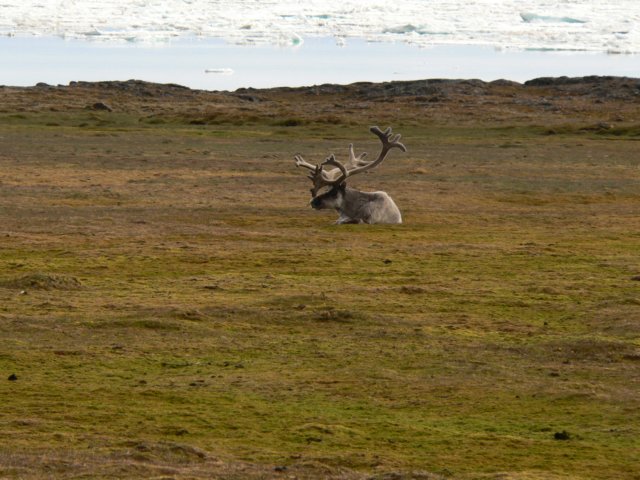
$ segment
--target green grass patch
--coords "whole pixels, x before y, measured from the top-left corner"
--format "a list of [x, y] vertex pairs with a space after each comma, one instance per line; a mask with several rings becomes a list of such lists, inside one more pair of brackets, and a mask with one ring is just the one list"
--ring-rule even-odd
[[392, 156], [378, 173], [352, 181], [356, 187], [388, 190], [403, 211], [404, 226], [333, 225], [336, 213], [309, 209], [308, 180], [292, 165], [295, 152], [317, 160], [336, 150], [344, 159], [349, 141], [374, 156], [377, 146], [364, 127], [309, 121], [287, 127], [262, 118], [252, 125], [190, 125], [181, 120], [154, 121], [85, 111], [74, 114], [26, 114], [2, 124], [8, 153], [0, 157], [2, 197], [11, 207], [0, 211], [0, 329], [3, 333], [0, 354], [0, 437], [0, 476], [11, 478], [84, 477], [268, 478], [287, 473], [302, 478], [530, 478], [633, 479], [638, 462], [640, 350], [637, 244], [639, 228], [633, 141], [572, 131], [545, 137], [537, 127], [395, 125], [410, 151]]

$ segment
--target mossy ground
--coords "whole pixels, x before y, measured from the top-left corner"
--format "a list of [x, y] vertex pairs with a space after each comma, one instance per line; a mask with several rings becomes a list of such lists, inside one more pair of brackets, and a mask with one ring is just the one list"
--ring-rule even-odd
[[441, 125], [412, 118], [392, 124], [410, 150], [406, 155], [395, 151], [377, 173], [353, 180], [353, 187], [387, 190], [402, 210], [405, 224], [398, 226], [331, 225], [337, 215], [308, 208], [308, 179], [292, 163], [295, 152], [317, 162], [332, 151], [344, 157], [349, 142], [373, 154], [378, 148], [367, 127], [308, 121], [286, 126], [251, 119], [247, 124], [198, 125], [173, 117], [165, 122], [141, 122], [128, 114], [70, 112], [5, 114], [0, 129], [0, 331], [0, 476], [8, 478], [273, 478], [345, 478], [390, 477], [637, 479], [640, 457], [640, 293], [638, 250], [640, 243], [638, 144], [633, 128], [620, 135], [572, 128], [550, 133], [538, 123]]

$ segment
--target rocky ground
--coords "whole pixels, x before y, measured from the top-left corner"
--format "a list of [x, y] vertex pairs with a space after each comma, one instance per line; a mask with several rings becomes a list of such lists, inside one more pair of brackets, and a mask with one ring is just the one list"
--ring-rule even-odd
[[637, 126], [640, 79], [594, 76], [574, 78], [537, 78], [521, 84], [504, 80], [485, 82], [478, 80], [423, 80], [374, 84], [365, 82], [348, 85], [323, 85], [299, 88], [241, 89], [234, 92], [214, 92], [193, 90], [177, 85], [162, 85], [133, 80], [120, 82], [72, 82], [67, 86], [53, 86], [42, 84], [30, 88], [0, 87], [1, 112], [57, 112], [82, 109], [137, 114], [142, 122], [174, 117], [197, 124], [243, 123], [270, 120], [275, 124], [294, 125], [298, 122], [359, 123], [373, 119], [387, 120], [391, 123], [412, 121], [421, 124], [484, 121], [490, 123], [557, 125], [594, 122], [593, 128], [608, 129], [629, 124]]

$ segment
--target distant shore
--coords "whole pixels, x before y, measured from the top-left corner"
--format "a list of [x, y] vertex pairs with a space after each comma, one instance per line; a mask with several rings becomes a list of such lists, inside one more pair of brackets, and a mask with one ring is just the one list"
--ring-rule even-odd
[[337, 45], [334, 39], [307, 39], [298, 47], [231, 46], [220, 40], [182, 40], [162, 45], [110, 44], [42, 37], [0, 37], [0, 85], [29, 86], [42, 82], [53, 85], [66, 85], [73, 81], [96, 81], [121, 80], [134, 78], [157, 83], [172, 83], [203, 90], [235, 90], [239, 88], [297, 87], [329, 83], [346, 84], [363, 81], [377, 82], [413, 80], [423, 78], [472, 78], [487, 81], [505, 79], [522, 83], [533, 78], [566, 76], [575, 77], [594, 75], [639, 76], [637, 55], [610, 55], [603, 53], [498, 50], [492, 47], [456, 45], [422, 48], [400, 43], [374, 43], [351, 38], [345, 45]]
[[[172, 83], [160, 84], [137, 80], [90, 82], [72, 82], [64, 87], [42, 83], [32, 87], [0, 87], [0, 101], [4, 112], [20, 112], [18, 118], [33, 114], [35, 119], [45, 125], [62, 125], [60, 117], [82, 115], [81, 125], [99, 125], [115, 123], [119, 125], [174, 124], [209, 126], [218, 125], [266, 125], [272, 127], [299, 127], [307, 125], [359, 125], [363, 124], [404, 125], [489, 125], [514, 127], [520, 125], [535, 125], [548, 134], [577, 131], [637, 138], [640, 127], [637, 122], [640, 97], [640, 78], [613, 76], [587, 76], [583, 77], [542, 77], [523, 83], [501, 80], [494, 81], [430, 79], [388, 82], [363, 82], [263, 89], [243, 88], [231, 92], [198, 90]], [[51, 112], [65, 112], [53, 120]]]

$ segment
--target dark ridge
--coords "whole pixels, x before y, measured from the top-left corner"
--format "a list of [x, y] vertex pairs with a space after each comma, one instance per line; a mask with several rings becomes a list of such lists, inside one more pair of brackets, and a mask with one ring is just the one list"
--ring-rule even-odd
[[81, 88], [98, 89], [106, 91], [115, 91], [125, 93], [129, 93], [142, 96], [169, 96], [177, 94], [182, 94], [191, 92], [195, 92], [198, 90], [193, 90], [188, 87], [172, 83], [162, 84], [137, 80], [128, 80], [126, 81], [99, 81], [95, 82], [79, 81], [73, 81], [69, 83], [68, 88]]
[[285, 94], [292, 93], [314, 95], [318, 96], [327, 95], [346, 94], [365, 99], [385, 99], [393, 97], [407, 97], [412, 96], [430, 98], [443, 98], [454, 94], [479, 96], [493, 93], [498, 89], [511, 89], [516, 90], [534, 87], [544, 87], [553, 89], [560, 93], [581, 96], [594, 96], [598, 98], [608, 98], [617, 99], [637, 97], [640, 93], [640, 79], [625, 77], [603, 76], [586, 76], [584, 77], [543, 77], [527, 81], [523, 84], [503, 79], [487, 82], [475, 79], [428, 79], [408, 81], [397, 81], [376, 83], [368, 82], [359, 82], [346, 85], [327, 84], [302, 87], [280, 87], [261, 90], [251, 89], [239, 89], [235, 93], [266, 92]]
[[425, 79], [406, 81], [396, 81], [376, 83], [370, 82], [358, 82], [346, 85], [338, 84], [326, 84], [298, 87], [278, 87], [262, 89], [250, 88], [240, 88], [232, 92], [198, 90], [172, 83], [162, 84], [139, 80], [90, 82], [86, 81], [71, 81], [68, 86], [61, 85], [54, 87], [41, 82], [33, 87], [21, 87], [29, 89], [71, 89], [80, 88], [129, 93], [145, 96], [164, 96], [194, 92], [221, 93], [228, 93], [242, 100], [251, 102], [262, 99], [258, 95], [265, 93], [323, 95], [348, 94], [369, 98], [384, 97], [424, 96], [447, 93], [474, 94], [483, 94], [495, 88], [509, 88], [546, 87], [571, 92], [575, 94], [590, 93], [597, 88], [603, 89], [620, 90], [625, 93], [636, 95], [640, 94], [640, 78], [604, 76], [564, 77], [542, 77], [529, 80], [523, 84], [504, 79], [487, 82], [476, 79]]
[[[370, 82], [358, 82], [346, 85], [334, 84], [328, 84], [300, 87], [280, 87], [263, 90], [275, 93], [302, 93], [312, 95], [352, 94], [366, 98], [387, 97], [395, 97], [425, 95], [430, 95], [441, 93], [446, 90], [474, 93], [480, 93], [477, 91], [487, 88], [490, 84], [481, 80], [423, 79], [424, 80], [396, 81], [376, 83]], [[249, 89], [239, 89], [235, 93], [248, 93]], [[510, 82], [514, 85], [521, 85], [515, 82]], [[253, 92], [260, 91], [251, 89]]]
[[592, 97], [599, 101], [612, 99], [621, 100], [640, 100], [640, 79], [627, 77], [603, 76], [565, 77], [543, 77], [530, 80], [524, 83], [526, 88], [533, 87], [539, 87], [550, 88], [560, 93], [568, 95]]
[[524, 86], [560, 86], [586, 84], [621, 83], [640, 83], [640, 79], [627, 77], [605, 76], [594, 76], [572, 77], [563, 76], [559, 77], [542, 77], [533, 79], [525, 82]]
[[94, 82], [82, 81], [71, 81], [69, 84], [70, 87], [83, 87], [98, 88], [113, 89], [128, 90], [147, 87], [159, 88], [163, 88], [175, 90], [190, 90], [190, 88], [182, 85], [171, 83], [164, 84], [132, 79], [125, 81], [98, 81]]

